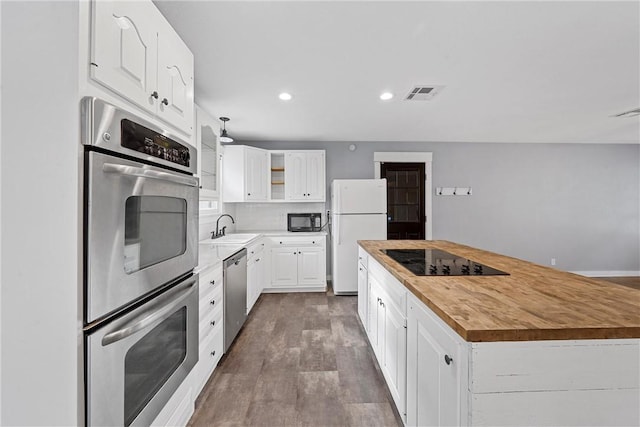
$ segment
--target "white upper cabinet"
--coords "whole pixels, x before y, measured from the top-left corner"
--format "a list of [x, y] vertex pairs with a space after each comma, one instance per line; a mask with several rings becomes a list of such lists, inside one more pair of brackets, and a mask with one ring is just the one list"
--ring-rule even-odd
[[240, 202], [263, 201], [267, 200], [268, 187], [267, 183], [268, 177], [268, 151], [252, 147], [244, 146], [235, 146], [227, 145], [224, 149], [223, 186], [223, 198], [224, 202]]
[[151, 1], [92, 1], [93, 10], [91, 52], [91, 78], [152, 114], [190, 135], [193, 129], [193, 55], [184, 43]]
[[196, 136], [198, 155], [198, 176], [200, 179], [200, 199], [218, 199], [219, 195], [219, 188], [220, 176], [219, 169], [220, 165], [219, 158], [219, 143], [218, 132], [219, 126], [216, 120], [211, 117], [203, 110], [196, 105]]
[[167, 22], [164, 31], [158, 33], [158, 89], [159, 95], [158, 114], [160, 118], [181, 128], [191, 130], [191, 125], [193, 118], [194, 87], [193, 83], [194, 69], [194, 59], [192, 53]]
[[294, 201], [325, 202], [325, 151], [315, 150], [317, 151], [290, 151], [285, 154], [284, 174], [285, 192], [285, 200]]

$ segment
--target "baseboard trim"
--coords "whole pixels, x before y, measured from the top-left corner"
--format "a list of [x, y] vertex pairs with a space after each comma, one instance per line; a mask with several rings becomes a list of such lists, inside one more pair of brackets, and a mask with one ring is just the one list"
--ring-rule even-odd
[[640, 276], [640, 271], [572, 271], [572, 273], [582, 275], [588, 277], [636, 277]]
[[326, 286], [311, 286], [303, 287], [297, 286], [295, 287], [288, 287], [268, 288], [264, 288], [262, 292], [265, 293], [285, 293], [306, 292], [326, 292], [327, 288]]

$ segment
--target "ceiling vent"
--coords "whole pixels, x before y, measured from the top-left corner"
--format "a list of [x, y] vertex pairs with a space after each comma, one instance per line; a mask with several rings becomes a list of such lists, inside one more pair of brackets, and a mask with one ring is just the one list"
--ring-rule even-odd
[[439, 86], [429, 85], [425, 85], [421, 86], [417, 86], [412, 89], [406, 97], [405, 100], [414, 101], [426, 101], [430, 100], [445, 87], [441, 85]]
[[623, 118], [639, 116], [640, 114], [640, 108], [635, 108], [637, 109], [630, 110], [622, 113], [616, 114], [610, 117], [623, 117]]

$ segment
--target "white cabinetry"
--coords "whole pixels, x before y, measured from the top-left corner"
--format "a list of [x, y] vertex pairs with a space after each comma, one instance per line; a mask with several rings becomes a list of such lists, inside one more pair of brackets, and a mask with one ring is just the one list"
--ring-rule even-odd
[[200, 199], [208, 199], [206, 200], [218, 199], [219, 195], [220, 170], [220, 161], [218, 131], [218, 125], [216, 120], [209, 116], [206, 112], [196, 105], [196, 137], [198, 156], [198, 163], [197, 174], [200, 180]]
[[265, 249], [265, 238], [261, 238], [250, 245], [247, 249], [247, 311], [250, 311], [259, 297], [266, 284], [267, 270], [267, 261], [265, 257], [267, 253]]
[[199, 284], [200, 288], [199, 316], [200, 322], [199, 329], [200, 345], [199, 359], [194, 369], [194, 387], [196, 396], [200, 393], [219, 361], [224, 351], [224, 329], [223, 324], [224, 316], [222, 264], [220, 263], [214, 267], [200, 274]]
[[271, 281], [269, 291], [274, 292], [281, 292], [301, 290], [310, 291], [322, 291], [326, 289], [326, 250], [325, 235], [320, 236], [298, 237], [271, 237]]
[[223, 184], [223, 200], [226, 202], [267, 201], [268, 185], [268, 151], [252, 147], [244, 146], [225, 146], [224, 153]]
[[465, 364], [461, 359], [462, 342], [441, 326], [435, 317], [421, 302], [411, 295], [408, 304], [407, 373], [407, 424], [411, 426], [436, 425], [446, 426], [459, 425], [467, 420], [461, 420], [461, 369]]
[[365, 330], [369, 331], [368, 316], [368, 308], [369, 304], [368, 289], [368, 272], [367, 268], [368, 262], [368, 255], [362, 248], [358, 247], [358, 313]]
[[326, 190], [325, 185], [325, 152], [317, 150], [315, 151], [289, 151], [285, 153], [284, 170], [285, 194], [285, 200], [295, 201], [324, 202]]
[[406, 381], [407, 377], [406, 360], [407, 355], [406, 290], [396, 279], [391, 276], [374, 260], [368, 260], [368, 309], [369, 313], [368, 322], [368, 336], [379, 364], [397, 408], [403, 419], [406, 420]]
[[152, 114], [190, 135], [193, 127], [193, 86], [194, 59], [192, 53], [151, 1], [126, 2], [122, 1], [93, 1], [92, 6], [93, 10], [91, 50], [91, 78]]

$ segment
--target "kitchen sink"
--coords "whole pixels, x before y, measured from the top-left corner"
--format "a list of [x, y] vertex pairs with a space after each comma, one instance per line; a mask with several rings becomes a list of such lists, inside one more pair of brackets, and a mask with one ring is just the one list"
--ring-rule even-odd
[[248, 233], [232, 233], [224, 236], [213, 239], [206, 241], [206, 243], [223, 244], [245, 244], [258, 236], [258, 234]]

